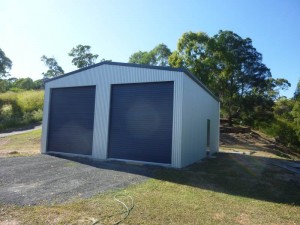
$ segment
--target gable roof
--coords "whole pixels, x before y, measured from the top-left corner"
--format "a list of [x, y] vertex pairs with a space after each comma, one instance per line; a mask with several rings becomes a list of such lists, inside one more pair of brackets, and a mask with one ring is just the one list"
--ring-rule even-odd
[[156, 66], [140, 64], [127, 63], [115, 62], [108, 61], [104, 61], [99, 63], [89, 66], [70, 72], [60, 76], [45, 80], [44, 79], [44, 83], [47, 83], [52, 81], [58, 79], [75, 74], [92, 68], [104, 65], [109, 65], [120, 66], [129, 67], [144, 68], [148, 69], [165, 70], [169, 71], [182, 72], [192, 79], [195, 82], [201, 87], [216, 100], [220, 101], [218, 97], [217, 97], [195, 76], [189, 71], [187, 69], [183, 68], [175, 68], [164, 66]]

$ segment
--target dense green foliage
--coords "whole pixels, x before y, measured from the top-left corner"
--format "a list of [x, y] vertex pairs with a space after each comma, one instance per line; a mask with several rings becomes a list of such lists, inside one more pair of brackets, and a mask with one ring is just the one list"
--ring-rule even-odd
[[44, 91], [40, 90], [39, 91], [31, 90], [30, 91], [8, 92], [0, 94], [0, 131], [8, 128], [21, 126], [29, 124], [35, 122], [40, 122], [42, 119], [43, 101]]
[[18, 78], [20, 79], [14, 78], [10, 78], [8, 79], [0, 79], [0, 93], [3, 93], [9, 91], [18, 92], [26, 90], [36, 90], [43, 89], [44, 85], [43, 81], [42, 79], [34, 81], [30, 78]]
[[197, 33], [189, 32], [184, 34], [178, 41], [177, 50], [173, 52], [169, 59], [170, 65], [174, 67], [186, 67], [214, 92], [220, 99], [224, 116], [228, 118], [230, 122], [235, 118], [242, 118], [242, 122], [253, 125], [254, 119], [261, 120], [270, 119], [274, 99], [278, 96], [278, 89], [290, 86], [287, 80], [283, 79], [273, 79], [270, 71], [262, 61], [262, 56], [253, 46], [250, 38], [242, 38], [236, 34], [230, 31], [219, 31], [219, 33], [210, 38], [207, 34], [201, 32]]
[[268, 121], [257, 121], [257, 118], [254, 118], [255, 123], [254, 126], [255, 127], [272, 136], [276, 138], [276, 140], [288, 147], [292, 148], [300, 154], [300, 98], [296, 96], [299, 92], [300, 82], [299, 80], [293, 99], [289, 99], [285, 97], [281, 97], [275, 101], [273, 108], [273, 114], [272, 118]]
[[278, 96], [279, 90], [291, 86], [286, 79], [273, 79], [270, 71], [262, 61], [262, 56], [253, 46], [250, 38], [244, 39], [230, 31], [221, 31], [212, 37], [203, 32], [195, 33], [192, 32], [184, 33], [178, 42], [177, 49], [171, 53], [167, 46], [162, 43], [149, 52], [140, 51], [135, 53], [129, 58], [129, 62], [134, 63], [153, 65], [170, 65], [174, 67], [184, 67], [188, 69], [213, 91], [214, 94], [220, 98], [221, 102], [223, 116], [227, 117], [231, 123], [233, 119], [237, 119], [241, 122], [253, 126], [255, 121], [262, 121], [271, 120], [273, 116], [272, 108], [275, 100]]
[[270, 135], [275, 137], [277, 141], [278, 141], [286, 146], [293, 148], [300, 154], [300, 99], [289, 99], [282, 97], [277, 100], [274, 105], [273, 110], [274, 115], [272, 119], [268, 122], [264, 121], [261, 121], [255, 124], [255, 127]]
[[164, 66], [168, 66], [169, 64], [168, 59], [171, 54], [171, 52], [169, 48], [164, 44], [159, 44], [159, 45], [155, 47], [155, 48], [148, 52], [144, 51], [140, 51], [135, 53], [131, 55], [129, 59], [129, 63], [144, 64], [151, 65]]

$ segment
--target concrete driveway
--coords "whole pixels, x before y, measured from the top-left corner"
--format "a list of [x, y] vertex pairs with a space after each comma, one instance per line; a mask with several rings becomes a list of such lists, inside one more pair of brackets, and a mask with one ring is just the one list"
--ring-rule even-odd
[[151, 170], [149, 167], [134, 165], [118, 162], [104, 162], [94, 161], [86, 159], [74, 158], [70, 160], [47, 155], [40, 155], [29, 157], [0, 158], [0, 204], [11, 204], [24, 205], [45, 204], [54, 203], [72, 200], [79, 198], [86, 198], [105, 191], [112, 189], [125, 187], [132, 184], [144, 181], [150, 176]]

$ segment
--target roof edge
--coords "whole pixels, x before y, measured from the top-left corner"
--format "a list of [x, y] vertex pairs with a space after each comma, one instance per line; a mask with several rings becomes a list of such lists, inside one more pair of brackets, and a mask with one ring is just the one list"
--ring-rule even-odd
[[99, 63], [97, 63], [68, 73], [50, 79], [44, 80], [44, 83], [46, 83], [65, 77], [84, 71], [89, 69], [103, 65], [111, 65], [129, 67], [143, 68], [150, 69], [163, 70], [179, 72], [183, 72], [201, 87], [216, 100], [220, 102], [219, 98], [214, 95], [206, 86], [206, 85], [202, 83], [199, 79], [188, 70], [184, 68], [176, 68], [164, 66], [155, 66], [142, 64], [126, 63], [118, 62], [104, 61]]
[[213, 93], [208, 87], [204, 84], [194, 75], [188, 70], [186, 69], [182, 69], [185, 74], [189, 77], [201, 87], [216, 100], [219, 102], [220, 102], [220, 99], [214, 94]]
[[128, 67], [145, 68], [161, 70], [175, 71], [179, 72], [183, 72], [186, 71], [182, 68], [175, 68], [164, 66], [155, 66], [142, 64], [126, 63], [119, 62], [103, 61], [104, 62], [97, 63], [90, 66], [85, 67], [59, 76], [45, 80], [44, 82], [47, 83], [52, 81], [58, 79], [74, 74], [80, 72], [96, 67], [103, 65], [112, 65]]

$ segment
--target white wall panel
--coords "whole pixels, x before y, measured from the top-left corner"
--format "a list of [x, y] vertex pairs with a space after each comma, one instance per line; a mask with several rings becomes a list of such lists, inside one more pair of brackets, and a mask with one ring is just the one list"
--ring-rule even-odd
[[215, 99], [189, 77], [187, 76], [183, 76], [183, 97], [182, 106], [183, 110], [182, 115], [182, 144], [181, 157], [182, 161], [181, 165], [182, 167], [188, 165], [205, 157], [206, 156], [207, 124], [207, 119], [210, 119], [211, 127], [211, 142], [210, 149], [211, 153], [217, 152], [219, 144], [219, 102]]

